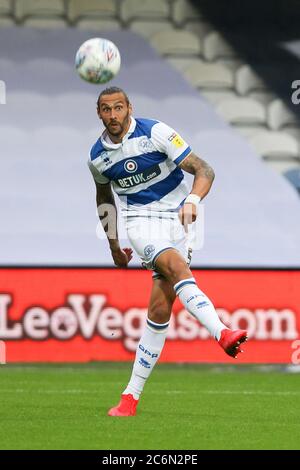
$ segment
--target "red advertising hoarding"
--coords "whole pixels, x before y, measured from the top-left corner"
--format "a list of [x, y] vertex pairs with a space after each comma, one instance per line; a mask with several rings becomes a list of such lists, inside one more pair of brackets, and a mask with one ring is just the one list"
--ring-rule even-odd
[[[71, 362], [104, 361], [131, 361], [145, 322], [152, 281], [151, 272], [135, 269], [124, 270], [114, 269], [64, 268], [2, 268], [0, 272], [0, 340], [6, 345], [6, 362]], [[224, 322], [233, 328], [246, 328], [249, 333], [249, 340], [244, 347], [245, 353], [238, 358], [238, 362], [271, 363], [300, 363], [299, 343], [300, 319], [300, 271], [260, 270], [193, 270], [194, 275], [200, 288], [210, 297]], [[166, 344], [160, 360], [164, 362], [237, 362], [224, 353], [215, 340], [210, 338], [206, 330], [192, 316], [188, 314], [177, 299], [174, 307]]]

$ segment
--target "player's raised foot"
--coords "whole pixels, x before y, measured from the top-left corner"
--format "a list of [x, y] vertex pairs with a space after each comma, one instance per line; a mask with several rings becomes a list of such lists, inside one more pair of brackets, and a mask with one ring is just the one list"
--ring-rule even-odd
[[243, 352], [241, 348], [240, 349], [240, 344], [247, 340], [247, 330], [237, 330], [223, 329], [219, 341], [218, 341], [220, 345], [229, 356], [236, 358], [239, 353]]
[[136, 414], [136, 408], [139, 400], [134, 399], [134, 398], [132, 394], [123, 394], [119, 403], [116, 407], [111, 408], [108, 412], [109, 417], [110, 416], [120, 416], [118, 417], [135, 416]]

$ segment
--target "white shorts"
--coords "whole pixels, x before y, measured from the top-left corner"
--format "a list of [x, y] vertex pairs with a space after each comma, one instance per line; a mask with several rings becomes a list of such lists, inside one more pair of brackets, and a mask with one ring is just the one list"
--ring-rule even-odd
[[173, 248], [181, 253], [188, 265], [191, 263], [192, 248], [189, 242], [189, 238], [184, 229], [178, 217], [174, 218], [162, 218], [153, 216], [149, 217], [145, 216], [131, 216], [125, 218], [125, 224], [128, 236], [132, 246], [135, 251], [141, 259], [142, 265], [145, 269], [154, 270], [153, 277], [156, 278], [162, 277], [159, 273], [155, 271], [155, 262], [158, 256], [164, 251]]

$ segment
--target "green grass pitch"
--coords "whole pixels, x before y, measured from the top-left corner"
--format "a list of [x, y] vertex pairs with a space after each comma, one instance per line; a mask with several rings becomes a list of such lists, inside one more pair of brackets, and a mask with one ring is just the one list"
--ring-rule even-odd
[[300, 374], [284, 374], [281, 370], [262, 371], [252, 366], [158, 365], [148, 382], [138, 408], [138, 416], [131, 418], [113, 418], [106, 416], [107, 409], [116, 404], [130, 374], [131, 364], [96, 363], [83, 365], [10, 365], [0, 366], [0, 449], [143, 449], [174, 450], [193, 449], [299, 449], [300, 445]]

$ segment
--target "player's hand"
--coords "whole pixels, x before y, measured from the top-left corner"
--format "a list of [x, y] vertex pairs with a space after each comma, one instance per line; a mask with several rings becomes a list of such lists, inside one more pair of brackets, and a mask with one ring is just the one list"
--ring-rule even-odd
[[191, 203], [185, 203], [181, 209], [180, 210], [178, 215], [181, 223], [183, 225], [186, 232], [188, 231], [188, 225], [192, 223], [196, 220], [197, 216], [197, 207], [195, 204]]
[[119, 248], [119, 249], [111, 251], [114, 262], [117, 267], [121, 267], [123, 268], [127, 267], [128, 264], [132, 258], [133, 250], [130, 248], [125, 248], [123, 249]]

